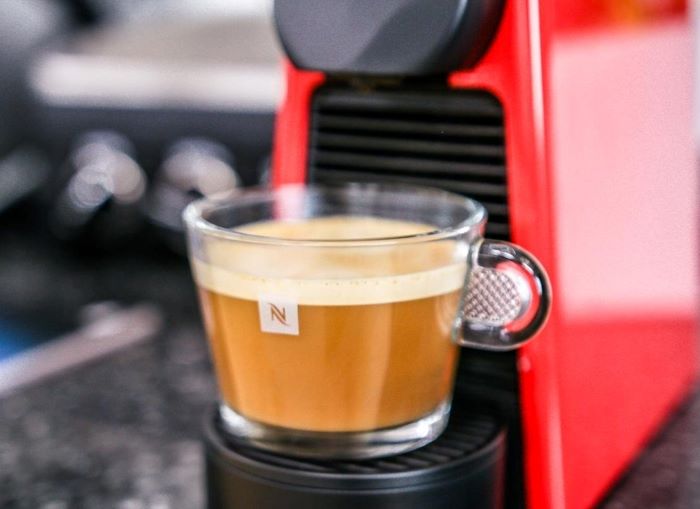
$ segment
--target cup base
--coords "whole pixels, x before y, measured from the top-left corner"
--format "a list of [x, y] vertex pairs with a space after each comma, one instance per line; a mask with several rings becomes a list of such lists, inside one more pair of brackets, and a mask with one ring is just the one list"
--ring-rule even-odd
[[421, 447], [435, 440], [444, 430], [448, 422], [450, 411], [450, 400], [441, 403], [434, 411], [418, 420], [397, 426], [368, 431], [352, 432], [322, 432], [298, 430], [260, 423], [242, 416], [225, 404], [218, 406], [222, 431], [230, 437], [244, 441], [256, 447], [273, 452], [291, 456], [321, 459], [367, 459], [401, 454]]

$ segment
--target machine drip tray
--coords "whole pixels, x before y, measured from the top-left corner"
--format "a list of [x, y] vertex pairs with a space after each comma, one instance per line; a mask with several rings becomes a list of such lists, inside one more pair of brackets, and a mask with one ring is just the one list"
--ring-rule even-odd
[[215, 410], [205, 425], [206, 465], [208, 509], [354, 509], [358, 507], [365, 509], [457, 509], [462, 507], [472, 509], [497, 509], [502, 507], [504, 483], [505, 441], [506, 430], [500, 421], [487, 411], [474, 410], [472, 404], [456, 404], [447, 429], [436, 441], [420, 449], [404, 454], [371, 460], [351, 461], [326, 461], [298, 459], [262, 451], [224, 437], [218, 426], [218, 415]]

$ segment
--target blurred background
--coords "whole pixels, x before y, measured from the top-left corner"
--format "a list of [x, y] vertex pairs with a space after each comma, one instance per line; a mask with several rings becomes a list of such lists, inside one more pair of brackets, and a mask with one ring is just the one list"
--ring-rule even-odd
[[200, 423], [216, 396], [185, 252], [180, 215], [187, 202], [213, 192], [267, 182], [274, 111], [283, 92], [281, 59], [270, 16], [270, 0], [2, 0], [0, 7], [0, 402], [0, 506], [21, 508], [118, 507], [203, 507]]
[[[184, 254], [180, 213], [189, 200], [218, 191], [267, 182], [274, 109], [282, 94], [281, 56], [270, 19], [271, 1], [262, 0], [3, 0], [0, 21], [0, 392], [154, 334], [168, 317], [196, 312]], [[89, 338], [97, 334], [106, 335], [99, 342]], [[24, 364], [31, 357], [31, 370]]]

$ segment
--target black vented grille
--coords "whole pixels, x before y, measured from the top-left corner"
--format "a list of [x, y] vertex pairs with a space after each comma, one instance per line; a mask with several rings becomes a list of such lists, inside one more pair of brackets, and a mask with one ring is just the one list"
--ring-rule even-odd
[[508, 220], [503, 117], [502, 107], [494, 97], [484, 92], [472, 91], [378, 91], [362, 92], [348, 88], [328, 87], [317, 92], [313, 105], [313, 118], [310, 154], [310, 172], [312, 180], [319, 182], [399, 182], [412, 184], [436, 186], [474, 198], [485, 205], [490, 214], [486, 234], [491, 238], [506, 239], [510, 236]]
[[493, 414], [461, 411], [458, 409], [452, 413], [448, 427], [438, 439], [425, 447], [411, 452], [380, 459], [343, 461], [313, 460], [294, 458], [270, 453], [235, 442], [231, 443], [239, 453], [262, 463], [296, 471], [332, 474], [379, 475], [422, 470], [446, 465], [467, 457], [489, 444], [502, 429]]
[[[485, 205], [489, 213], [486, 234], [490, 238], [510, 240], [509, 215], [507, 195], [505, 140], [503, 108], [495, 97], [483, 91], [452, 90], [444, 87], [361, 90], [344, 85], [329, 85], [319, 88], [314, 97], [309, 153], [309, 180], [313, 182], [398, 182], [437, 187], [474, 198]], [[508, 429], [505, 507], [509, 509], [524, 507], [524, 491], [518, 379], [515, 352], [500, 353], [462, 349], [455, 391], [497, 407]]]

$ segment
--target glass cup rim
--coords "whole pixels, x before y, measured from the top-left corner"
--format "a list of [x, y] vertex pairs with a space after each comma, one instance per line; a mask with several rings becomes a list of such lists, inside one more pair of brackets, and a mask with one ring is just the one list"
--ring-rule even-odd
[[[364, 247], [419, 243], [443, 240], [466, 234], [471, 230], [484, 225], [487, 218], [487, 212], [483, 205], [477, 201], [455, 193], [432, 187], [401, 184], [366, 183], [316, 184], [299, 183], [268, 187], [259, 186], [240, 189], [196, 200], [187, 205], [183, 213], [183, 219], [187, 227], [204, 235], [232, 241], [263, 245], [302, 247]], [[359, 191], [363, 189], [386, 193], [407, 193], [438, 197], [464, 209], [470, 211], [465, 219], [450, 226], [416, 234], [378, 237], [343, 239], [292, 239], [280, 237], [257, 235], [219, 226], [204, 218], [204, 214], [222, 207], [242, 208], [252, 206], [272, 198], [280, 193], [299, 190], [304, 192]]]

